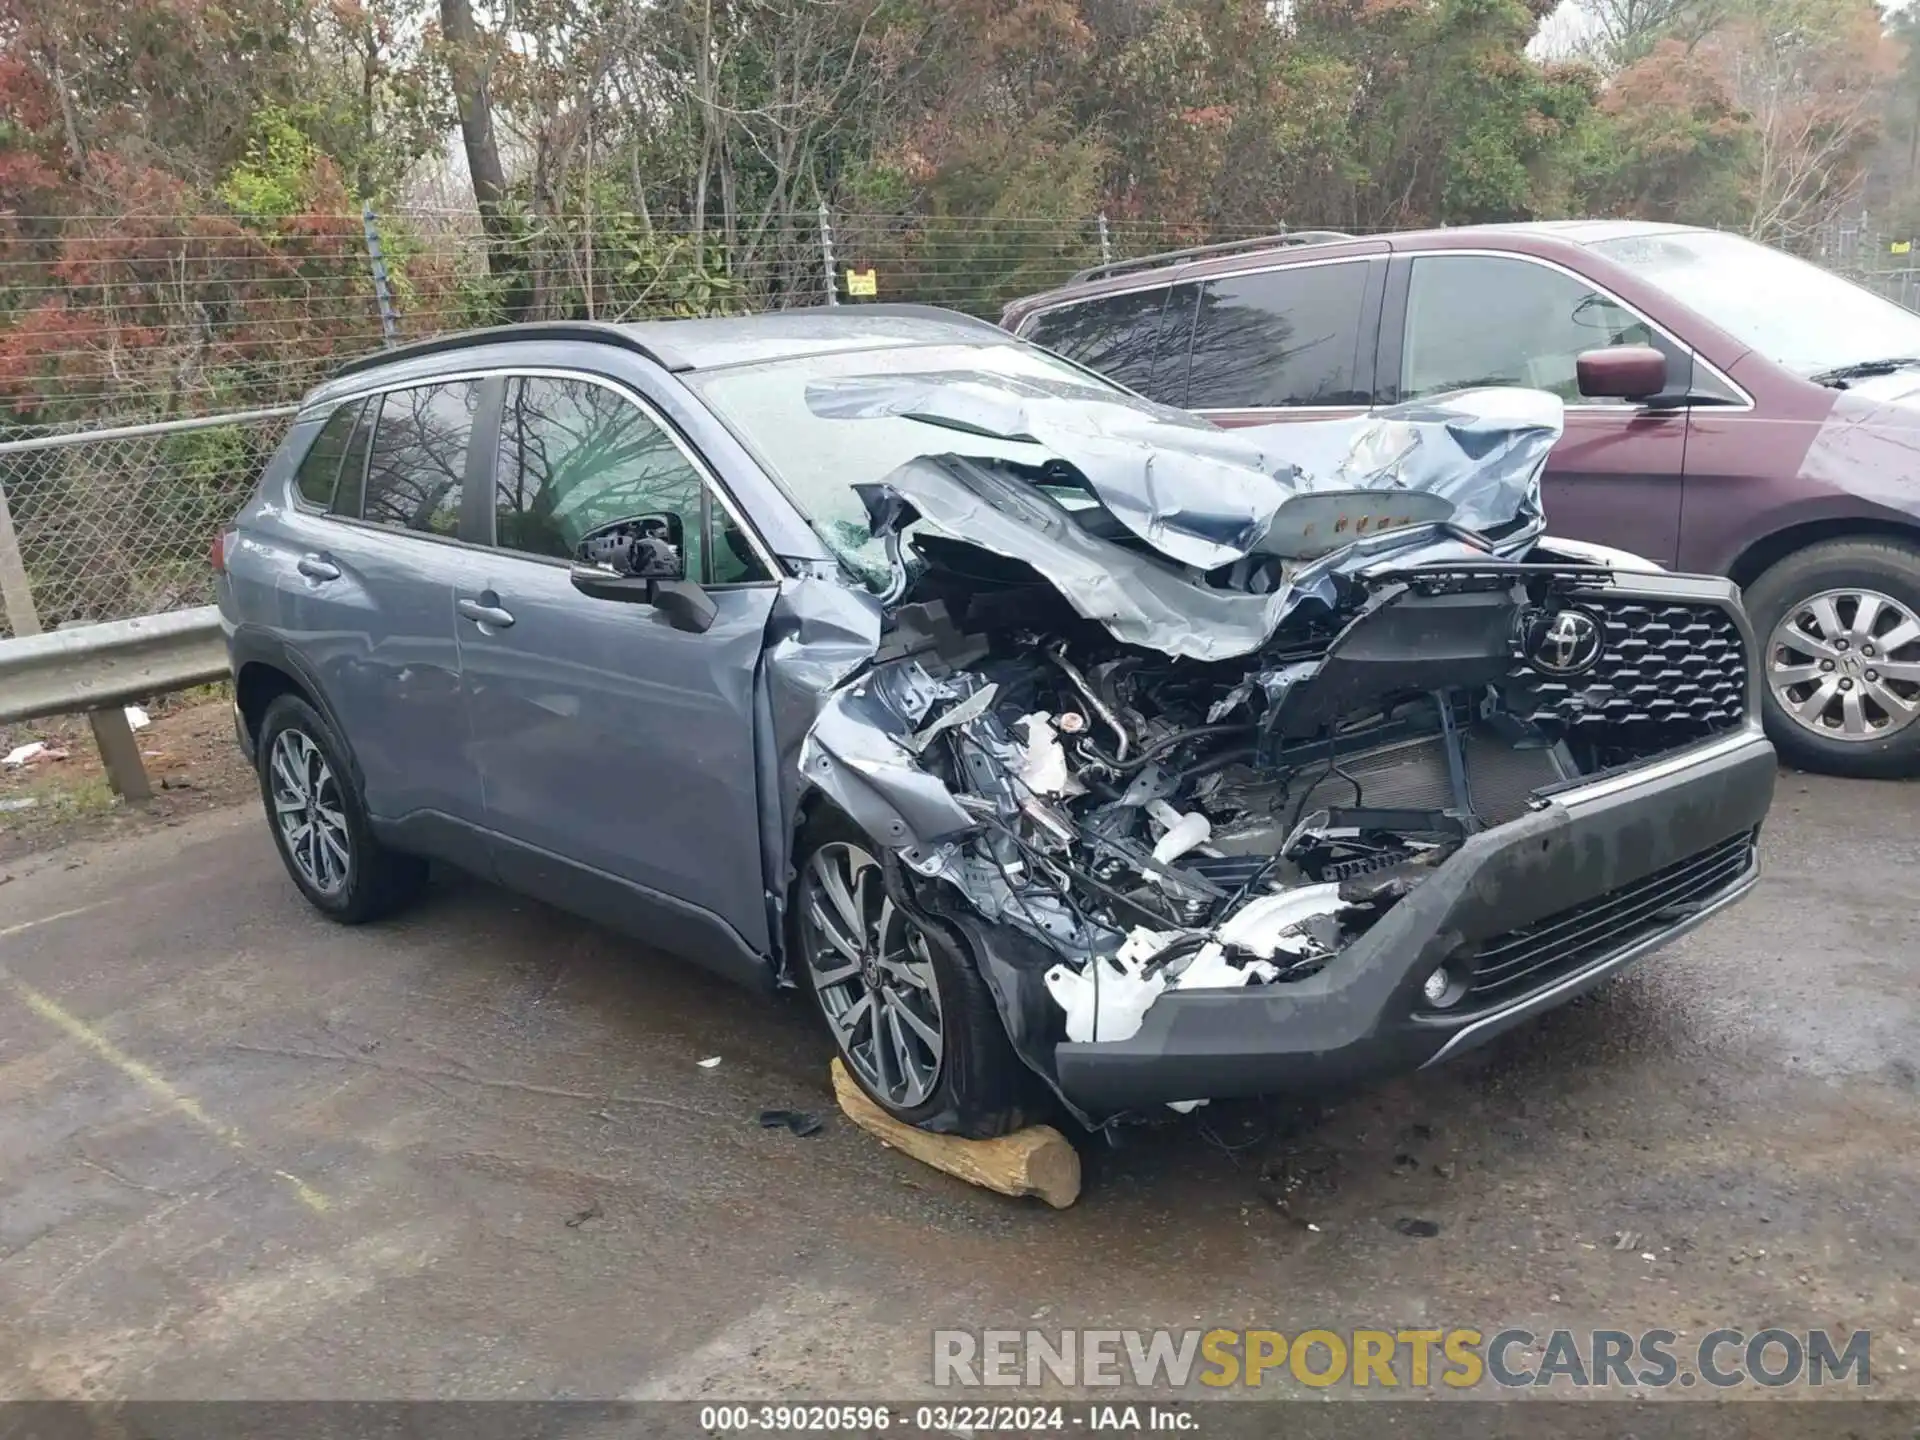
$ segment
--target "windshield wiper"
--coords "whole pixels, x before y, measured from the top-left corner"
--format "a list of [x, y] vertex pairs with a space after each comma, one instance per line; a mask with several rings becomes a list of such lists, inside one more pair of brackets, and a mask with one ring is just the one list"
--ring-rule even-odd
[[1814, 383], [1845, 389], [1848, 381], [1886, 375], [1911, 367], [1920, 366], [1920, 357], [1896, 357], [1883, 359], [1856, 362], [1813, 374], [1809, 377]]

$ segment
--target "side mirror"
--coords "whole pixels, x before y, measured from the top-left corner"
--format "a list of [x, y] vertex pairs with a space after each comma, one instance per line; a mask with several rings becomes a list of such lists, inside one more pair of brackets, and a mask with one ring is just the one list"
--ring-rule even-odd
[[718, 613], [716, 604], [697, 583], [687, 581], [683, 547], [684, 533], [680, 516], [670, 513], [644, 515], [606, 525], [588, 533], [577, 546], [569, 580], [578, 592], [599, 600], [653, 605], [676, 629], [699, 634], [710, 629]]
[[1622, 345], [1587, 351], [1578, 355], [1576, 365], [1579, 393], [1585, 397], [1645, 401], [1661, 395], [1667, 390], [1667, 358], [1654, 347], [1639, 345]]
[[575, 549], [575, 563], [607, 568], [619, 575], [654, 581], [677, 581], [686, 579], [683, 522], [678, 514], [663, 512], [635, 516], [598, 527], [585, 535]]

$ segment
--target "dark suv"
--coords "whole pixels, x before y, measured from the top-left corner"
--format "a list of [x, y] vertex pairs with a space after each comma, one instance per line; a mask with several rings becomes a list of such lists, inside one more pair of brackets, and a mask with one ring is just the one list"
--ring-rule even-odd
[[1634, 552], [1671, 567], [1732, 577], [1764, 642], [1766, 727], [1786, 757], [1806, 767], [1872, 777], [1920, 771], [1920, 373], [1920, 317], [1813, 265], [1732, 235], [1661, 224], [1588, 221], [1477, 227], [1355, 238], [1312, 231], [1096, 267], [1058, 290], [1013, 303], [1004, 326], [1153, 398], [1229, 426], [1348, 414], [1486, 383], [1540, 387], [1567, 401], [1565, 430], [1546, 471], [1545, 508], [1552, 533]]

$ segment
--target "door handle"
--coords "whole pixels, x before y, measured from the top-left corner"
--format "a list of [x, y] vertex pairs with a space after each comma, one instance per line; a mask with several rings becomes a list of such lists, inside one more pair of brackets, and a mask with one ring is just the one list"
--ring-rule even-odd
[[336, 565], [316, 554], [310, 553], [300, 557], [296, 567], [299, 573], [312, 580], [321, 581], [328, 581], [340, 578], [341, 572]]
[[498, 629], [504, 629], [514, 624], [514, 617], [509, 611], [496, 605], [487, 605], [476, 599], [463, 598], [456, 601], [456, 608], [459, 615], [478, 624]]

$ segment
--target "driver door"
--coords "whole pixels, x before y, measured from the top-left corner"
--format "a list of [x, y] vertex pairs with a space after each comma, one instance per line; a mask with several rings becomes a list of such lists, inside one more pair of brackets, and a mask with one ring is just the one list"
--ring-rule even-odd
[[[768, 950], [754, 749], [754, 685], [775, 586], [738, 534], [715, 547], [720, 511], [705, 472], [665, 423], [626, 391], [587, 377], [525, 376], [507, 381], [485, 528], [491, 549], [474, 551], [454, 595], [463, 686], [496, 870], [503, 882], [726, 969], [732, 957]], [[588, 598], [569, 583], [569, 562], [592, 531], [644, 517], [675, 519], [689, 578], [703, 583], [718, 610], [709, 630], [691, 634], [650, 604]]]

